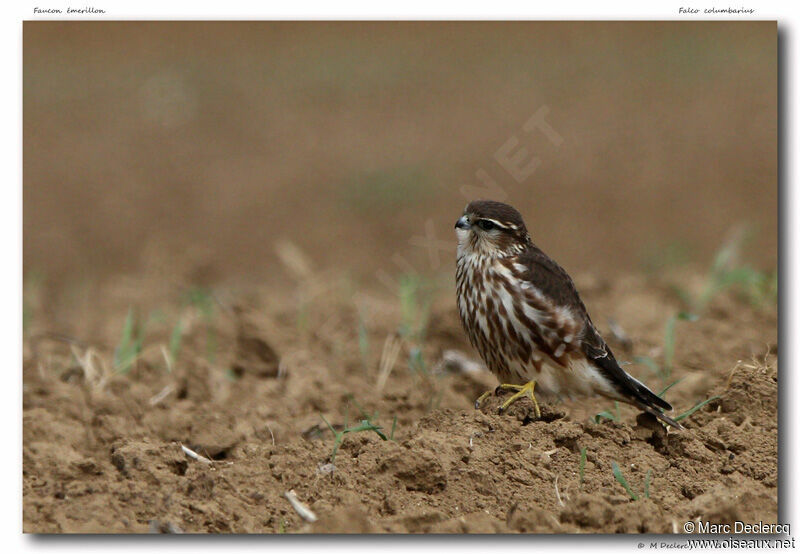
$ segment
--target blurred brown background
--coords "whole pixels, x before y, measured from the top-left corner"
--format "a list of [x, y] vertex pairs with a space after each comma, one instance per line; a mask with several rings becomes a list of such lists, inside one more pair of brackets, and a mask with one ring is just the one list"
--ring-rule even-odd
[[[332, 266], [360, 277], [406, 270], [398, 255], [417, 271], [451, 271], [455, 245], [452, 227], [468, 199], [459, 191], [463, 185], [479, 186], [476, 170], [486, 171], [525, 217], [535, 241], [571, 271], [627, 272], [670, 256], [706, 264], [732, 227], [743, 223], [755, 230], [746, 255], [757, 265], [771, 269], [777, 262], [777, 27], [775, 22], [661, 23], [636, 22], [390, 23], [372, 22], [27, 22], [24, 26], [24, 270], [73, 279], [138, 271], [151, 255], [198, 258], [214, 279], [279, 280], [275, 242], [290, 238], [320, 267]], [[542, 162], [531, 177], [519, 184], [495, 159], [496, 151], [513, 136]], [[543, 105], [550, 109], [546, 120], [564, 140], [557, 147], [540, 132], [523, 132], [523, 124]], [[426, 235], [426, 223], [437, 240], [450, 241], [452, 252], [442, 251], [440, 266], [411, 237]]]

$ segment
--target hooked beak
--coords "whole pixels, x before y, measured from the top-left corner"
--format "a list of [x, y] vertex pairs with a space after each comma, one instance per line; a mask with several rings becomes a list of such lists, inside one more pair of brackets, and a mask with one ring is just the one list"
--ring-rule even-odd
[[455, 224], [455, 228], [462, 229], [466, 230], [470, 228], [470, 225], [468, 219], [466, 215], [465, 215], [460, 218], [459, 218]]

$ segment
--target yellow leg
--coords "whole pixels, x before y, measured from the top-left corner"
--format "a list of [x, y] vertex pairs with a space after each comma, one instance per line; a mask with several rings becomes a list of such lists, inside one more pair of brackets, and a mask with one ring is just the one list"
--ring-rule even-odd
[[502, 390], [511, 390], [518, 391], [502, 404], [499, 410], [500, 413], [504, 412], [508, 407], [521, 398], [526, 396], [530, 398], [533, 404], [535, 413], [537, 419], [541, 418], [541, 412], [537, 401], [534, 394], [534, 390], [536, 383], [535, 381], [530, 381], [524, 385], [506, 384], [500, 384], [498, 388]]

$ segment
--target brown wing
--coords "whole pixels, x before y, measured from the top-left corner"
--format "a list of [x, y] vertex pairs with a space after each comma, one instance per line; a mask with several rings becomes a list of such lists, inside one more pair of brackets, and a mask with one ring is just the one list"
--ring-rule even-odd
[[526, 267], [526, 271], [522, 274], [522, 278], [534, 285], [542, 294], [558, 306], [565, 306], [573, 310], [576, 314], [589, 319], [587, 311], [571, 278], [564, 269], [537, 247], [532, 245], [519, 255], [518, 261]]
[[534, 310], [535, 318], [521, 308], [516, 315], [519, 319], [525, 318], [538, 348], [559, 365], [567, 368], [569, 355], [580, 351], [580, 345], [584, 327], [592, 325], [587, 312], [570, 277], [562, 268], [535, 246], [530, 246], [509, 263], [516, 276], [522, 284], [520, 289], [524, 297], [524, 304], [530, 309]]
[[[520, 255], [518, 261], [527, 268], [521, 277], [528, 282], [547, 300], [555, 319], [560, 308], [572, 314], [574, 323], [556, 323], [553, 328], [563, 344], [569, 333], [575, 333], [576, 340], [571, 340], [563, 350], [568, 353], [579, 351], [597, 367], [622, 395], [647, 406], [655, 406], [668, 410], [672, 409], [671, 405], [656, 395], [640, 382], [626, 373], [619, 365], [610, 349], [594, 326], [574, 284], [566, 271], [537, 247], [531, 246]], [[559, 353], [552, 342], [548, 345], [551, 355]], [[561, 362], [564, 357], [555, 357]]]

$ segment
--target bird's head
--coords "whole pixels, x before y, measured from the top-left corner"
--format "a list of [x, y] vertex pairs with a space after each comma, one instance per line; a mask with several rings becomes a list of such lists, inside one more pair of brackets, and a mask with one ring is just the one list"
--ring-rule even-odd
[[458, 256], [473, 254], [486, 255], [495, 257], [515, 254], [520, 252], [529, 245], [531, 240], [521, 216], [517, 210], [510, 206], [500, 202], [485, 200], [477, 200], [467, 205], [461, 218], [456, 221], [455, 227], [458, 240]]

